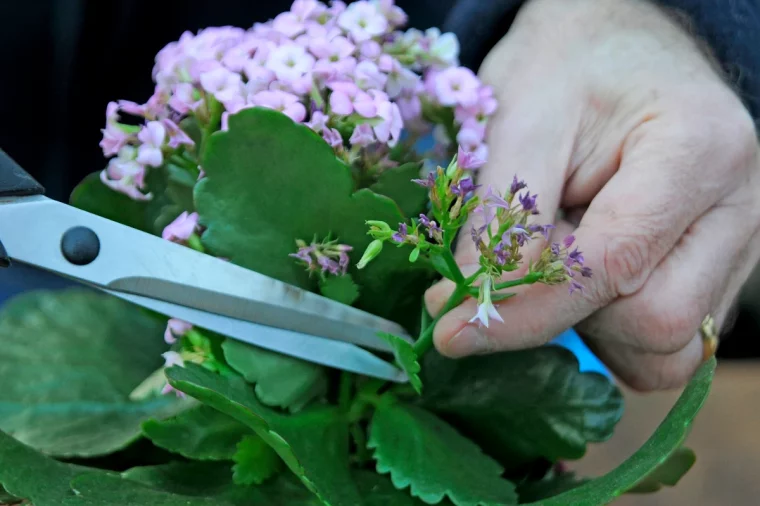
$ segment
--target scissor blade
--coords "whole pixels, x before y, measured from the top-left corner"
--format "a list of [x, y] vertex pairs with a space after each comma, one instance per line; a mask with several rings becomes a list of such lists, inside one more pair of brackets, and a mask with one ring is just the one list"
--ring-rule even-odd
[[[347, 342], [382, 351], [391, 351], [389, 345], [377, 336], [377, 331], [384, 331], [409, 339], [403, 328], [395, 323], [224, 261], [52, 200], [38, 196], [19, 199], [0, 199], [0, 237], [10, 257], [102, 288], [147, 297], [251, 322]], [[68, 262], [61, 253], [60, 240], [66, 231], [75, 226], [83, 226], [95, 231], [100, 241], [100, 254], [91, 264], [77, 266]]]
[[198, 326], [246, 343], [311, 362], [359, 374], [401, 383], [408, 381], [405, 373], [390, 363], [382, 360], [366, 350], [348, 343], [240, 320], [141, 296], [105, 290], [104, 291], [122, 299], [166, 315], [176, 317]]

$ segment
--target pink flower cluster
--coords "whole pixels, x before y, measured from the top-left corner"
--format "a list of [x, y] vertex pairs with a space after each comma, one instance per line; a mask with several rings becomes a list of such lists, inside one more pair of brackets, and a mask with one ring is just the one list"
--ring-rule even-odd
[[[177, 151], [197, 156], [199, 149], [178, 125], [187, 117], [194, 118], [202, 129], [226, 129], [228, 116], [248, 107], [273, 108], [314, 129], [350, 163], [362, 163], [358, 151], [368, 149], [381, 156], [373, 158], [379, 164], [388, 165], [386, 153], [400, 141], [404, 128], [417, 137], [432, 130], [442, 145], [453, 147], [455, 142], [484, 161], [488, 156], [484, 140], [486, 123], [497, 107], [490, 88], [483, 85], [471, 70], [458, 66], [459, 43], [454, 35], [436, 29], [399, 31], [408, 17], [392, 0], [321, 3], [316, 0], [295, 0], [290, 10], [265, 23], [257, 23], [249, 30], [233, 27], [212, 27], [194, 34], [187, 32], [157, 53], [153, 74], [156, 91], [144, 105], [124, 101], [109, 103], [102, 147], [106, 156], [115, 156], [101, 176], [105, 184], [136, 199], [148, 199], [144, 173], [152, 167], [158, 167]], [[138, 127], [120, 123], [120, 113], [145, 118], [145, 123]]]

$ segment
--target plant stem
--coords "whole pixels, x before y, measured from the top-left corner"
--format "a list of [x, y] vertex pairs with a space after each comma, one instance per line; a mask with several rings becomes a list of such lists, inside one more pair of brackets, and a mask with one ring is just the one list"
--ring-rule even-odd
[[353, 391], [353, 375], [346, 371], [342, 371], [340, 375], [339, 392], [339, 408], [346, 413], [350, 409]]
[[452, 309], [460, 304], [468, 295], [468, 285], [460, 284], [451, 295], [443, 308], [439, 314], [425, 330], [417, 341], [414, 346], [414, 350], [419, 358], [432, 348], [433, 342], [433, 332], [437, 324], [443, 316]]
[[459, 286], [466, 285], [466, 281], [450, 249], [448, 248], [444, 248], [441, 253], [448, 267], [451, 272], [454, 282]]
[[532, 272], [521, 278], [500, 283], [493, 286], [492, 291], [496, 291], [513, 287], [523, 285], [527, 285], [536, 283], [544, 274], [540, 272]]

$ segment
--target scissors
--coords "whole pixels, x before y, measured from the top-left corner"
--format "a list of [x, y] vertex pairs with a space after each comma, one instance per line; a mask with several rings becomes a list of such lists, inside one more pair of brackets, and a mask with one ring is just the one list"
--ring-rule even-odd
[[381, 356], [393, 353], [390, 346], [377, 332], [387, 332], [412, 341], [404, 329], [396, 323], [191, 249], [45, 197], [44, 188], [0, 148], [0, 266], [7, 267], [16, 262], [57, 274], [148, 309], [259, 347], [315, 363], [359, 374], [401, 383], [408, 382], [407, 374]]

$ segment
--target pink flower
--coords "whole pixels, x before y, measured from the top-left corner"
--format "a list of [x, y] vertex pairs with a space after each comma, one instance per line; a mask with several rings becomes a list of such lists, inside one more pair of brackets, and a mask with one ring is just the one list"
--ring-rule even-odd
[[352, 80], [357, 63], [355, 57], [347, 57], [335, 62], [328, 59], [321, 59], [316, 61], [313, 72], [316, 77], [325, 81]]
[[376, 64], [367, 60], [365, 60], [358, 63], [355, 70], [354, 82], [362, 89], [366, 90], [371, 89], [384, 89], [387, 80], [387, 76], [381, 72]]
[[388, 55], [383, 55], [380, 60], [380, 68], [388, 74], [385, 90], [391, 98], [395, 98], [401, 94], [404, 90], [415, 90], [420, 81], [420, 76], [402, 65], [398, 60]]
[[422, 108], [420, 99], [418, 94], [407, 90], [395, 99], [403, 120], [405, 123], [420, 117]]
[[473, 119], [476, 121], [483, 121], [494, 114], [497, 109], [498, 104], [495, 98], [493, 98], [493, 89], [489, 86], [481, 86], [478, 92], [478, 101], [471, 106], [467, 107], [459, 105], [455, 108], [455, 120], [460, 123], [464, 123], [468, 120]]
[[383, 92], [376, 90], [370, 90], [377, 106], [378, 115], [383, 121], [373, 127], [375, 134], [380, 142], [386, 143], [391, 147], [395, 146], [400, 136], [403, 125], [403, 120], [397, 105], [390, 102], [387, 95]]
[[372, 96], [360, 90], [356, 84], [348, 82], [332, 82], [327, 85], [333, 90], [329, 98], [331, 111], [336, 114], [347, 116], [354, 112], [366, 118], [374, 118], [377, 114], [377, 106]]
[[295, 0], [290, 11], [279, 14], [272, 22], [272, 28], [292, 38], [306, 30], [305, 23], [310, 17], [326, 10], [325, 6], [321, 4], [316, 0]]
[[138, 148], [137, 162], [141, 164], [155, 167], [159, 167], [163, 162], [163, 158], [162, 147], [166, 138], [166, 129], [163, 124], [157, 121], [150, 121], [142, 128], [138, 134], [138, 140], [143, 143]]
[[185, 243], [198, 229], [198, 213], [194, 212], [189, 214], [189, 213], [185, 211], [176, 218], [173, 222], [166, 226], [162, 233], [162, 238], [166, 240], [180, 244]]
[[360, 47], [360, 54], [363, 58], [373, 60], [379, 57], [382, 53], [382, 47], [376, 42], [372, 40], [369, 40], [362, 43]]
[[312, 70], [315, 60], [313, 56], [306, 52], [304, 47], [294, 44], [286, 44], [275, 49], [270, 53], [266, 63], [266, 67], [274, 72], [277, 78], [283, 80], [292, 81], [301, 77]]
[[336, 62], [344, 58], [351, 56], [356, 47], [348, 39], [342, 36], [338, 36], [331, 39], [325, 38], [317, 38], [311, 40], [308, 47], [312, 54], [318, 58], [323, 58], [332, 62]]
[[256, 94], [252, 97], [252, 104], [277, 110], [285, 114], [295, 121], [299, 122], [303, 121], [306, 115], [306, 110], [304, 105], [299, 102], [299, 97], [289, 93], [277, 90], [272, 91], [263, 91]]
[[324, 128], [322, 134], [323, 138], [329, 145], [335, 149], [343, 146], [343, 141], [342, 137], [340, 133], [337, 129], [331, 128]]
[[192, 328], [192, 324], [175, 318], [168, 320], [168, 321], [164, 336], [165, 342], [168, 344], [173, 344], [178, 340], [176, 339], [183, 336]]
[[260, 65], [253, 61], [250, 61], [245, 64], [244, 71], [248, 81], [245, 85], [246, 92], [249, 96], [268, 89], [270, 85], [275, 79], [275, 75], [273, 71]]
[[368, 124], [358, 124], [355, 128], [349, 141], [350, 144], [354, 146], [360, 146], [365, 147], [375, 142], [376, 140], [372, 127]]
[[310, 121], [304, 123], [316, 132], [321, 132], [327, 125], [329, 117], [322, 112], [317, 110], [312, 115]]
[[130, 140], [131, 136], [118, 125], [119, 117], [118, 113], [119, 107], [116, 102], [109, 102], [107, 106], [106, 117], [106, 128], [100, 130], [103, 134], [103, 138], [99, 144], [102, 149], [105, 156], [111, 156], [117, 154], [122, 147]]
[[168, 119], [162, 119], [161, 122], [168, 132], [169, 138], [168, 146], [173, 149], [177, 148], [181, 145], [194, 146], [195, 144], [193, 140], [175, 123]]
[[441, 34], [440, 30], [434, 27], [426, 30], [425, 35], [430, 59], [438, 65], [444, 67], [450, 67], [458, 65], [459, 52], [460, 50], [459, 42], [455, 34], [451, 33]]
[[169, 100], [169, 106], [179, 113], [182, 114], [186, 114], [191, 111], [195, 111], [203, 102], [200, 98], [195, 96], [196, 91], [192, 84], [188, 83], [179, 83], [174, 87], [174, 91]]
[[395, 0], [375, 0], [380, 10], [392, 27], [402, 26], [406, 24], [408, 20], [406, 13], [399, 7], [395, 5]]
[[476, 104], [478, 100], [478, 90], [480, 87], [480, 82], [472, 71], [464, 67], [451, 67], [440, 72], [434, 79], [434, 84], [435, 96], [442, 105], [449, 106], [462, 105], [466, 107]]
[[465, 151], [460, 145], [458, 149], [457, 161], [457, 165], [463, 170], [475, 170], [480, 168], [485, 164], [485, 160], [479, 159], [474, 153]]
[[106, 168], [100, 174], [101, 182], [113, 190], [125, 194], [134, 200], [148, 201], [152, 198], [151, 194], [144, 194], [140, 191], [144, 188], [145, 167], [136, 161], [137, 150], [131, 146], [124, 146], [119, 152], [119, 156], [110, 160]]
[[338, 17], [338, 25], [350, 34], [350, 35], [355, 42], [362, 42], [371, 39], [384, 33], [388, 28], [388, 21], [376, 6], [366, 1], [358, 1], [350, 4]]
[[461, 145], [467, 146], [469, 147], [478, 145], [485, 139], [485, 125], [473, 120], [467, 120], [461, 127], [457, 135], [457, 142]]
[[205, 91], [211, 94], [220, 102], [224, 104], [242, 100], [242, 94], [243, 86], [241, 76], [222, 67], [220, 67], [200, 75], [200, 81], [201, 85]]

